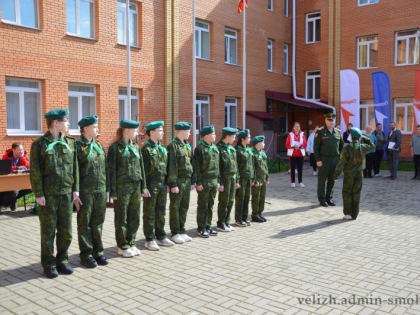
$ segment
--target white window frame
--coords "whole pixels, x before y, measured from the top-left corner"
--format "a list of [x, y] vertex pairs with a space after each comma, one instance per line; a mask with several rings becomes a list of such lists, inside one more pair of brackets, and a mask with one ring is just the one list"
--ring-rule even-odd
[[2, 17], [2, 22], [5, 23], [27, 28], [40, 30], [39, 6], [39, 0], [35, 0], [34, 3], [34, 8], [36, 12], [34, 12], [35, 21], [36, 26], [34, 27], [29, 26], [25, 25], [22, 25], [20, 10], [20, 0], [11, 0], [14, 1], [15, 7], [15, 15], [16, 21], [11, 21], [3, 18], [3, 14]]
[[[360, 105], [360, 109], [365, 109], [364, 114], [364, 119], [368, 124], [370, 120], [369, 112], [369, 108], [374, 108], [374, 101], [372, 100], [365, 100], [370, 102], [362, 104], [363, 99], [362, 101], [361, 99]], [[360, 126], [363, 132], [365, 132], [365, 126]], [[362, 115], [360, 112], [360, 124], [362, 121]], [[373, 115], [375, 115], [374, 113]], [[373, 129], [374, 131], [374, 128]]]
[[284, 15], [285, 17], [289, 17], [289, 0], [284, 0]]
[[[138, 120], [134, 117], [131, 117], [132, 109], [132, 104], [128, 104], [127, 99], [127, 95], [120, 94], [120, 92], [118, 92], [118, 99], [119, 101], [122, 100], [124, 101], [124, 114], [125, 114], [123, 119], [127, 119]], [[137, 103], [139, 107], [139, 117], [140, 115], [140, 108], [139, 93], [139, 89], [133, 88], [131, 90], [131, 101], [133, 100], [137, 100]], [[128, 91], [127, 87], [119, 87], [119, 89], [124, 88]]]
[[394, 121], [396, 125], [397, 123], [397, 108], [404, 108], [404, 130], [400, 129], [402, 135], [403, 134], [408, 135], [412, 134], [413, 130], [410, 132], [407, 127], [408, 127], [407, 118], [408, 120], [408, 113], [409, 107], [413, 107], [413, 104], [414, 98], [411, 103], [398, 103], [398, 100], [401, 98], [397, 98], [395, 99], [394, 100]]
[[[316, 26], [318, 19], [320, 24], [321, 22], [321, 13], [319, 12], [313, 12], [311, 13], [306, 14], [306, 19], [305, 38], [306, 44], [308, 44], [317, 43], [321, 41], [321, 23], [320, 26], [320, 33], [319, 31], [320, 37], [318, 41], [316, 38]], [[308, 34], [309, 28], [309, 24], [312, 23], [313, 23], [313, 41], [309, 41], [309, 32]], [[320, 16], [311, 17], [309, 16], [317, 14]]]
[[[226, 64], [237, 65], [238, 63], [238, 32], [234, 29], [226, 27], [225, 28], [225, 35], [224, 33], [225, 41], [225, 55], [227, 59], [225, 62]], [[236, 59], [236, 63], [234, 63], [230, 60], [230, 39], [235, 39], [235, 45]], [[232, 32], [236, 33], [234, 34], [236, 35], [226, 34], [226, 31]]]
[[361, 0], [357, 0], [358, 4], [356, 4], [360, 7], [361, 6], [365, 6], [379, 3], [380, 0], [367, 0], [367, 3], [361, 3]]
[[289, 45], [285, 43], [283, 46], [283, 59], [284, 57], [283, 64], [283, 74], [288, 75], [289, 73]]
[[[120, 45], [127, 45], [127, 19], [129, 19], [131, 15], [132, 14], [136, 14], [136, 24], [132, 27], [137, 30], [136, 32], [136, 36], [134, 44], [130, 44], [130, 47], [139, 47], [139, 36], [138, 32], [139, 24], [138, 4], [135, 2], [130, 1], [129, 4], [130, 8], [129, 9], [129, 17], [126, 16], [126, 10], [125, 6], [126, 2], [121, 0], [117, 0], [117, 10], [118, 8], [117, 17], [117, 43]], [[118, 36], [118, 12], [120, 12], [124, 14], [124, 18], [125, 18], [123, 25], [123, 42], [119, 41]], [[120, 7], [118, 3], [122, 3], [125, 7]], [[131, 5], [135, 5], [135, 10], [131, 9]]]
[[[22, 135], [22, 136], [41, 135], [42, 133], [42, 95], [41, 82], [37, 80], [25, 79], [9, 77], [5, 78], [14, 80], [23, 81], [35, 82], [38, 84], [38, 88], [18, 87], [9, 86], [5, 85], [5, 93], [15, 93], [19, 94], [20, 129], [7, 129], [7, 135], [19, 136]], [[39, 107], [40, 105], [39, 114], [40, 112], [39, 120], [40, 130], [25, 130], [25, 122], [24, 99], [24, 93], [26, 92], [39, 93]], [[6, 107], [6, 117], [7, 115], [7, 105]], [[7, 125], [7, 117], [6, 119], [6, 127]]]
[[205, 98], [207, 99], [205, 100], [199, 100], [196, 98], [196, 99], [195, 103], [197, 108], [196, 112], [196, 116], [195, 118], [196, 120], [199, 119], [199, 121], [196, 125], [195, 135], [199, 135], [202, 118], [202, 104], [208, 104], [209, 110], [209, 122], [211, 121], [210, 110], [211, 103], [210, 102], [210, 97], [209, 95], [197, 94], [196, 97], [200, 97]]
[[[320, 79], [321, 79], [320, 71], [318, 70], [313, 70], [311, 71], [307, 71], [305, 75], [305, 93], [306, 99], [310, 100], [314, 100], [318, 101], [321, 99], [319, 98], [315, 98], [316, 94], [316, 86], [315, 81], [316, 83], [316, 78], [319, 78], [320, 83], [319, 84], [321, 90], [321, 83]], [[309, 79], [313, 79], [312, 91], [313, 93], [313, 98], [308, 98], [308, 81]], [[309, 74], [312, 72], [319, 72], [319, 74]], [[321, 94], [320, 92], [319, 95]]]
[[267, 44], [267, 57], [270, 56], [269, 60], [269, 64], [267, 66], [267, 71], [269, 72], [273, 72], [273, 57], [274, 51], [273, 46], [273, 41], [272, 39], [268, 39]]
[[[415, 65], [420, 63], [416, 62], [418, 63], [410, 63], [409, 60], [410, 42], [410, 38], [416, 38], [414, 50], [414, 55], [416, 52], [416, 46], [417, 48], [417, 60], [419, 60], [420, 58], [420, 54], [419, 50], [420, 44], [420, 29], [416, 29], [418, 30], [411, 30], [412, 31], [417, 31], [416, 34], [410, 35], [400, 36], [397, 34], [404, 32], [410, 31], [410, 30], [400, 31], [401, 32], [396, 32], [395, 37], [395, 63], [394, 61], [395, 66], [400, 66]], [[399, 64], [398, 61], [398, 41], [402, 41], [405, 40], [406, 42], [406, 46], [405, 57], [406, 63], [403, 63]]]
[[[238, 98], [234, 97], [226, 97], [225, 100], [226, 119], [226, 127], [228, 127], [237, 128], [238, 122], [238, 116], [237, 118], [238, 110]], [[236, 118], [236, 125], [234, 126], [231, 125], [230, 116], [232, 106], [233, 108], [234, 106], [236, 110], [235, 114]]]
[[[364, 69], [377, 68], [377, 66], [375, 67], [370, 65], [370, 45], [373, 44], [378, 43], [378, 39], [371, 40], [362, 42], [360, 41], [362, 38], [376, 36], [377, 39], [379, 37], [376, 35], [370, 35], [368, 36], [362, 36], [357, 38], [357, 69]], [[368, 65], [365, 67], [360, 67], [360, 47], [362, 46], [368, 46], [367, 49], [367, 57]]]
[[272, 12], [274, 11], [274, 7], [273, 0], [268, 0], [268, 10]]
[[[210, 23], [203, 20], [197, 19], [196, 18], [194, 28], [194, 32], [198, 31], [197, 37], [198, 41], [198, 47], [196, 47], [195, 48], [195, 57], [198, 59], [206, 60], [210, 60], [211, 56], [211, 40], [210, 27]], [[202, 40], [202, 33], [205, 32], [209, 33], [209, 58], [204, 58], [206, 57], [201, 56]], [[202, 28], [204, 27], [197, 26], [197, 22], [207, 25], [207, 28]], [[197, 48], [198, 48], [198, 56], [197, 53]]]
[[[68, 98], [73, 97], [77, 97], [78, 101], [78, 116], [77, 121], [80, 121], [83, 117], [83, 102], [82, 100], [83, 96], [94, 97], [94, 113], [92, 113], [92, 115], [96, 114], [97, 109], [97, 105], [96, 88], [94, 85], [84, 84], [75, 83], [71, 83], [69, 84], [68, 93]], [[93, 88], [93, 92], [70, 91], [70, 86], [81, 86], [86, 87]], [[77, 129], [69, 129], [69, 133], [72, 135], [80, 135], [80, 129], [76, 128]], [[70, 104], [68, 104], [69, 106], [69, 112], [70, 110]]]
[[[76, 29], [76, 33], [67, 32], [68, 35], [75, 36], [83, 38], [91, 39], [95, 39], [95, 4], [94, 0], [75, 0], [76, 7], [75, 10], [75, 16], [76, 22], [75, 20]], [[92, 3], [93, 7], [93, 16], [91, 17], [91, 21], [92, 25], [91, 25], [93, 32], [92, 37], [90, 36], [85, 36], [81, 35], [80, 26], [80, 16], [79, 18], [80, 1], [82, 1]], [[66, 19], [68, 18], [67, 16]]]

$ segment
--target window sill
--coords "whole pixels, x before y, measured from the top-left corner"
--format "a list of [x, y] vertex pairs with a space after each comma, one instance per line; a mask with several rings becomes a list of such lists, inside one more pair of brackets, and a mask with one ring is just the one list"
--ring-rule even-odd
[[235, 64], [226, 62], [223, 64], [231, 66], [240, 67], [240, 65], [239, 64]]
[[85, 40], [97, 42], [98, 40], [95, 38], [86, 37], [80, 36], [76, 34], [66, 33], [66, 36], [72, 38], [80, 39]]
[[377, 69], [380, 67], [364, 67], [362, 68], [357, 68], [357, 70], [366, 70], [373, 69]]
[[7, 136], [13, 137], [30, 136], [41, 136], [44, 134], [41, 131], [37, 132], [19, 132], [7, 131]]
[[310, 45], [320, 43], [320, 41], [316, 41], [312, 42], [305, 42], [305, 44]]
[[417, 66], [420, 64], [416, 63], [418, 64], [394, 64], [395, 67], [399, 67], [410, 66]]
[[[116, 47], [121, 48], [122, 48], [126, 49], [127, 47], [127, 45], [126, 44], [118, 43], [117, 43]], [[136, 50], [140, 50], [141, 48], [142, 47], [130, 45], [130, 48]]]
[[41, 29], [36, 27], [27, 26], [19, 24], [9, 21], [5, 20], [1, 20], [2, 23], [8, 25], [15, 26], [21, 28], [37, 31], [41, 31]]
[[208, 59], [197, 57], [195, 58], [198, 60], [200, 60], [210, 62], [214, 62], [214, 60]]

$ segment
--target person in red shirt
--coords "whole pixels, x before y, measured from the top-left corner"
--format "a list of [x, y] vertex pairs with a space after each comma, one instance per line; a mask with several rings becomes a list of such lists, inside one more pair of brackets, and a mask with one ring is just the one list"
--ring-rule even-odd
[[305, 154], [305, 150], [307, 146], [306, 138], [304, 134], [301, 130], [300, 124], [298, 122], [294, 122], [293, 131], [289, 133], [286, 143], [287, 153], [290, 163], [290, 167], [291, 187], [296, 187], [295, 180], [295, 170], [298, 169], [298, 181], [300, 187], [305, 187], [302, 181], [302, 175], [303, 163]]
[[[27, 153], [24, 149], [22, 144], [18, 143], [13, 143], [11, 149], [6, 150], [5, 154], [3, 155], [2, 160], [11, 160], [12, 162], [11, 171], [13, 172], [29, 170], [30, 169], [30, 165], [29, 161], [27, 157]], [[4, 206], [9, 206], [13, 212], [16, 208], [16, 203], [19, 198], [27, 194], [31, 193], [31, 190], [21, 190], [19, 191], [11, 191], [0, 193], [0, 204]]]

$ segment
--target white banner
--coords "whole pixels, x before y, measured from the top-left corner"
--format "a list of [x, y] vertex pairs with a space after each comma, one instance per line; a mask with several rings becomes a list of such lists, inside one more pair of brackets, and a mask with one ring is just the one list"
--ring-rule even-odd
[[354, 127], [360, 128], [360, 89], [359, 78], [356, 72], [352, 70], [340, 70], [340, 92], [341, 96], [340, 117], [340, 125], [341, 133], [345, 132], [349, 123], [352, 123]]

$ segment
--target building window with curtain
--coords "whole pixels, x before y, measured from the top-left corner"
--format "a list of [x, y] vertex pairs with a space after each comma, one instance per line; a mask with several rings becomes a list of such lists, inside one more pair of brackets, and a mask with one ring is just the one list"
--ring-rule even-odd
[[[130, 46], [138, 47], [138, 5], [134, 2], [130, 2], [129, 7], [129, 36]], [[127, 20], [126, 11], [126, 1], [122, 0], [118, 0], [118, 19], [117, 23], [118, 27], [118, 44], [127, 45], [127, 35], [126, 18]]]
[[284, 44], [283, 51], [283, 74], [288, 75], [289, 71], [289, 46], [288, 44]]
[[237, 31], [229, 28], [225, 28], [225, 63], [235, 65], [237, 65]]
[[306, 72], [306, 98], [310, 100], [320, 100], [320, 71], [310, 71]]
[[374, 103], [372, 99], [368, 99], [370, 100], [360, 100], [360, 128], [365, 131], [367, 126], [371, 126], [374, 131], [376, 127], [375, 118]]
[[11, 135], [16, 134], [41, 134], [41, 117], [42, 113], [41, 100], [41, 81], [12, 78], [6, 78], [6, 104], [7, 134]]
[[268, 9], [269, 11], [273, 11], [274, 10], [273, 5], [273, 0], [268, 0]]
[[273, 70], [273, 40], [269, 39], [267, 43], [267, 49], [268, 63], [267, 70], [270, 72], [274, 71]]
[[396, 33], [395, 44], [395, 65], [410, 65], [419, 64], [419, 48], [420, 34], [420, 30], [416, 30], [402, 31]]
[[207, 22], [200, 20], [196, 20], [195, 25], [195, 54], [196, 58], [210, 60], [210, 24]]
[[284, 16], [287, 17], [289, 16], [289, 0], [284, 0]]
[[77, 84], [69, 84], [68, 90], [69, 104], [69, 110], [70, 132], [73, 134], [78, 134], [80, 133], [78, 125], [79, 120], [86, 116], [93, 115], [96, 113], [96, 97], [95, 93], [96, 91], [95, 87], [91, 85]]
[[365, 36], [357, 38], [357, 69], [363, 69], [374, 68], [378, 66], [378, 35], [372, 35], [370, 36]]
[[70, 35], [93, 39], [95, 35], [94, 32], [94, 21], [95, 17], [94, 10], [94, 0], [66, 0], [66, 13], [67, 33]]
[[10, 24], [32, 28], [39, 28], [39, 11], [38, 0], [0, 0], [2, 22]]
[[414, 118], [413, 98], [398, 98], [394, 100], [394, 120], [396, 123], [396, 127], [400, 130], [402, 134], [412, 134], [413, 130]]
[[233, 97], [226, 97], [225, 100], [225, 126], [228, 127], [237, 128], [237, 98]]
[[308, 44], [313, 43], [320, 42], [321, 38], [321, 15], [320, 11], [315, 13], [311, 13], [306, 15], [306, 43]]
[[202, 128], [207, 125], [210, 125], [210, 96], [208, 95], [197, 95], [196, 98], [196, 127], [195, 134], [197, 135]]
[[119, 90], [119, 120], [128, 119], [139, 121], [139, 90], [137, 89], [131, 89], [131, 104], [128, 104], [127, 99], [127, 88], [125, 87], [120, 87]]

